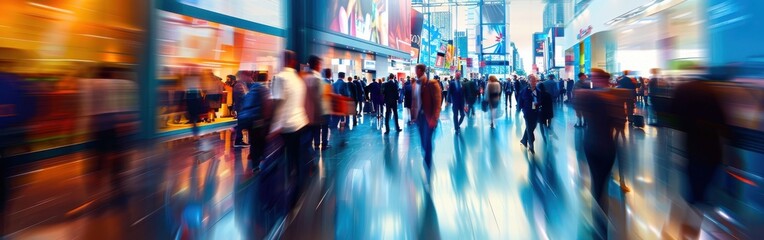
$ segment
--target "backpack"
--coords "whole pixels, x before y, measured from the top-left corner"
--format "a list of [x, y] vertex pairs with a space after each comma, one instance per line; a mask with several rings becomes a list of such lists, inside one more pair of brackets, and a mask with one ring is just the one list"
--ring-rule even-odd
[[243, 99], [243, 104], [238, 114], [238, 124], [240, 127], [248, 129], [260, 127], [268, 127], [273, 114], [273, 109], [268, 89], [259, 83], [254, 83], [247, 94], [246, 93]]

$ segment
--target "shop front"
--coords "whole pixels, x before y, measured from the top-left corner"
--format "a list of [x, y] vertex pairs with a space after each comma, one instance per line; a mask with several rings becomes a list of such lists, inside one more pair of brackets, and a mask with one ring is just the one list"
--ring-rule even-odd
[[[119, 111], [133, 114], [139, 110], [139, 76], [143, 59], [143, 49], [147, 48], [146, 17], [152, 9], [145, 1], [115, 0], [106, 5], [99, 1], [41, 1], [8, 0], [0, 2], [0, 7], [5, 13], [0, 19], [0, 71], [20, 76], [23, 87], [14, 92], [25, 97], [15, 107], [26, 112], [22, 126], [15, 130], [21, 133], [17, 139], [12, 139], [12, 146], [3, 150], [5, 156], [20, 156], [64, 148], [83, 147], [85, 143], [93, 140], [93, 115], [108, 111]], [[129, 13], [123, 9], [132, 9]]]
[[[284, 11], [280, 3], [270, 2], [264, 5], [243, 1], [235, 8], [217, 1], [204, 0], [191, 2], [185, 1], [166, 1], [157, 12], [157, 31], [156, 48], [158, 52], [156, 77], [157, 81], [156, 119], [158, 132], [163, 133], [191, 128], [195, 124], [202, 127], [210, 125], [218, 126], [235, 123], [233, 105], [232, 80], [250, 83], [258, 78], [271, 79], [281, 68], [280, 56], [285, 46], [284, 29], [284, 20], [279, 13]], [[189, 94], [198, 94], [203, 100], [200, 106], [188, 106], [186, 99], [193, 97]], [[256, 11], [259, 9], [272, 15], [245, 14], [248, 10]]]

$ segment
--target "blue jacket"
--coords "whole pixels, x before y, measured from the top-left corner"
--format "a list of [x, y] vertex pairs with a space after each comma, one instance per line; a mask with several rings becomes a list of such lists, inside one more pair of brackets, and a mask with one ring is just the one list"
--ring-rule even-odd
[[540, 99], [538, 97], [539, 90], [538, 89], [536, 90], [537, 94], [536, 98], [535, 96], [534, 98], [533, 93], [529, 86], [528, 88], [523, 89], [520, 93], [518, 101], [519, 101], [519, 106], [522, 111], [523, 111], [524, 115], [528, 116], [531, 114], [537, 114], [538, 112], [538, 108], [534, 109], [533, 104], [534, 102], [539, 103]]
[[336, 94], [347, 97], [351, 97], [352, 95], [347, 83], [341, 79], [337, 79], [332, 85], [333, 91]]

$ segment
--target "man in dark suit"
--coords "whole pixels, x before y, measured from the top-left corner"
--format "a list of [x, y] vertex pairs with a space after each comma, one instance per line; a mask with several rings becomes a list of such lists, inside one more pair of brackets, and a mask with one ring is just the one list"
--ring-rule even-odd
[[472, 79], [474, 80], [468, 80], [463, 82], [464, 91], [463, 94], [465, 95], [466, 107], [467, 107], [466, 111], [469, 116], [474, 116], [475, 111], [474, 110], [474, 105], [477, 100], [479, 93], [479, 91], [476, 80]]
[[386, 112], [385, 117], [385, 127], [386, 129], [385, 134], [389, 134], [389, 124], [391, 113], [394, 117], [395, 126], [397, 131], [400, 132], [401, 130], [398, 120], [398, 109], [399, 91], [397, 83], [393, 74], [390, 74], [387, 81], [383, 84], [382, 88], [382, 92], [384, 96], [384, 100]]
[[464, 87], [459, 79], [461, 77], [459, 73], [456, 73], [456, 78], [449, 85], [450, 101], [452, 105], [453, 116], [455, 128], [457, 135], [460, 131], [460, 126], [464, 119], [466, 114], [465, 111], [465, 103], [466, 101], [464, 91]]
[[534, 143], [535, 139], [534, 132], [538, 122], [539, 98], [539, 93], [536, 88], [539, 79], [534, 75], [529, 75], [529, 86], [520, 92], [519, 103], [519, 107], [522, 111], [524, 116], [526, 128], [520, 143], [525, 147], [527, 147], [532, 154], [535, 154], [534, 147]]

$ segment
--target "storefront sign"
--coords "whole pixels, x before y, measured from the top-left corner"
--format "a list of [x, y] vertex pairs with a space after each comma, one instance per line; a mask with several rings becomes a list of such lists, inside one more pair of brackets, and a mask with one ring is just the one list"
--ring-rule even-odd
[[372, 60], [364, 60], [363, 65], [363, 69], [366, 70], [376, 70], [376, 61]]
[[593, 29], [593, 28], [590, 24], [588, 27], [580, 29], [578, 35], [577, 34], [577, 39], [579, 39], [579, 40], [586, 37], [592, 33]]

